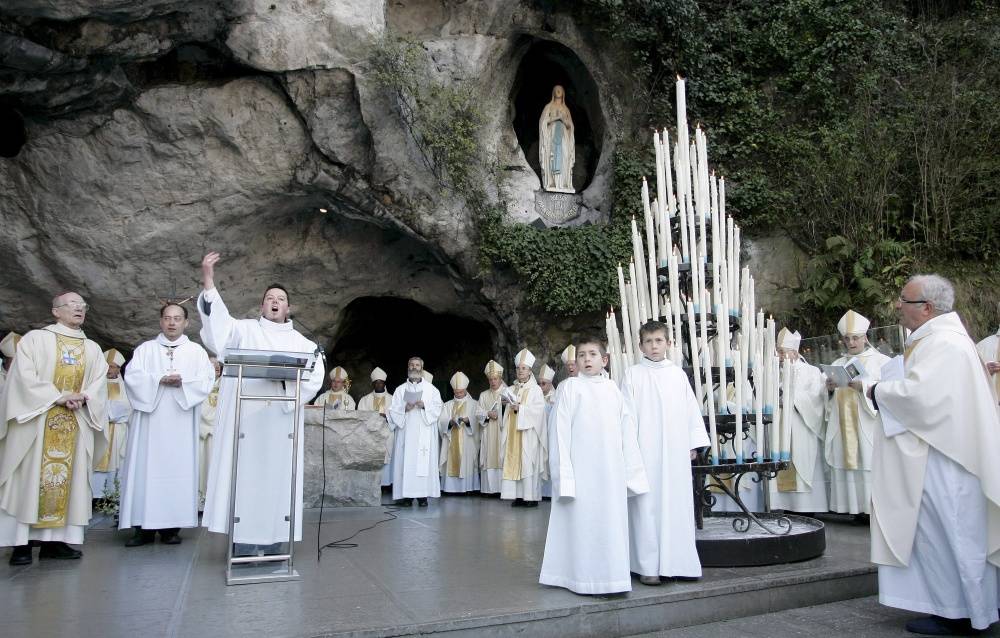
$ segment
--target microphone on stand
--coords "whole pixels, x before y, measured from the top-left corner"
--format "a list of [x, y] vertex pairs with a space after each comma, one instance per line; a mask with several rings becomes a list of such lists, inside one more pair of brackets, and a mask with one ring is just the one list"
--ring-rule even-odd
[[317, 337], [315, 331], [305, 324], [299, 319], [294, 318], [294, 315], [289, 315], [297, 325], [299, 327], [305, 330], [299, 330], [305, 332], [305, 336], [311, 337], [316, 345], [315, 353], [319, 356], [323, 362], [325, 371], [327, 361], [324, 349], [321, 342]]

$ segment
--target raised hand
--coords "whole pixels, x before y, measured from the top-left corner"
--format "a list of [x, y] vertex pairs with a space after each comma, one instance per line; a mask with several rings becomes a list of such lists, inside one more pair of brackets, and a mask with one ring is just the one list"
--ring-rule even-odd
[[203, 286], [204, 290], [210, 290], [215, 287], [214, 280], [214, 271], [215, 265], [221, 258], [220, 253], [212, 251], [205, 255], [201, 265]]

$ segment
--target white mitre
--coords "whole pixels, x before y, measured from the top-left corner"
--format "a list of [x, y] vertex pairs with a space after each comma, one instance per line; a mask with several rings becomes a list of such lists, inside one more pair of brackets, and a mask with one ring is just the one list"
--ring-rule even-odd
[[21, 335], [12, 331], [7, 334], [0, 342], [0, 352], [6, 359], [12, 359], [16, 352], [16, 348], [21, 338]]
[[838, 330], [842, 336], [857, 335], [866, 335], [870, 325], [870, 320], [858, 313], [852, 310], [848, 310], [839, 321], [837, 325]]
[[338, 379], [346, 382], [350, 378], [347, 372], [342, 366], [336, 366], [329, 374], [329, 378], [332, 380]]
[[538, 377], [540, 379], [544, 379], [551, 382], [555, 375], [555, 371], [551, 367], [544, 363], [539, 372]]
[[103, 353], [108, 364], [112, 364], [116, 365], [120, 367], [125, 363], [125, 359], [123, 355], [114, 348], [107, 350]]
[[576, 360], [576, 346], [571, 344], [565, 348], [562, 352], [560, 356], [562, 362], [565, 365]]
[[453, 390], [464, 390], [468, 387], [470, 380], [463, 372], [459, 371], [452, 376], [449, 383]]
[[778, 333], [776, 347], [784, 349], [798, 351], [801, 340], [801, 334], [797, 331], [791, 333], [786, 326]]
[[484, 369], [484, 373], [487, 378], [497, 377], [502, 378], [503, 373], [504, 369], [499, 363], [491, 359], [486, 365]]
[[387, 380], [387, 375], [385, 371], [378, 367], [376, 367], [371, 373], [370, 378], [372, 382], [377, 381], [383, 381], [383, 382]]
[[536, 359], [534, 355], [526, 348], [518, 352], [515, 358], [515, 363], [519, 366], [523, 365], [530, 368], [534, 363]]

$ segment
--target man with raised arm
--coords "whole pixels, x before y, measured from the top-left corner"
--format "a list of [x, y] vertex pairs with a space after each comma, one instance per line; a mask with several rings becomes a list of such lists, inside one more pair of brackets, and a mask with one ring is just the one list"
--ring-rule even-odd
[[[292, 462], [289, 436], [293, 429], [293, 403], [288, 401], [245, 401], [241, 407], [241, 434], [235, 511], [240, 521], [234, 525], [234, 542], [247, 552], [260, 553], [247, 545], [264, 546], [288, 542], [289, 490]], [[247, 349], [305, 353], [315, 353], [317, 345], [296, 331], [290, 317], [290, 301], [287, 290], [279, 284], [271, 284], [264, 289], [259, 319], [233, 319], [215, 284], [215, 266], [220, 259], [219, 253], [211, 252], [202, 261], [203, 290], [197, 299], [202, 326], [200, 336], [207, 348], [216, 353], [224, 365], [228, 349]], [[236, 377], [223, 377], [220, 385], [218, 417], [209, 472], [208, 488], [202, 524], [213, 532], [228, 533], [231, 483], [234, 475], [233, 460], [237, 383]], [[294, 384], [278, 380], [244, 379], [243, 393], [253, 395], [294, 396]], [[298, 441], [294, 540], [301, 540], [304, 437], [301, 432]], [[300, 395], [304, 399], [315, 395], [324, 381], [323, 361], [317, 360], [309, 378], [302, 382]], [[299, 413], [300, 424], [305, 417]]]

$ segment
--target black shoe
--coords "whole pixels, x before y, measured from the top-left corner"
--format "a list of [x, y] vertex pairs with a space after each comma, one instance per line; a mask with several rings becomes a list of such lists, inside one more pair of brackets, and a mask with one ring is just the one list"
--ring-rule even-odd
[[413, 498], [403, 498], [395, 501], [395, 505], [402, 507], [407, 507], [412, 506]]
[[949, 619], [938, 616], [930, 616], [906, 622], [905, 629], [910, 632], [923, 635], [946, 636], [953, 636], [957, 635], [964, 636], [980, 635], [987, 630], [972, 629], [970, 619]]
[[428, 502], [427, 498], [418, 498], [417, 501], [419, 507], [426, 507], [428, 506]]
[[528, 508], [536, 508], [540, 505], [538, 501], [529, 501], [525, 500], [522, 505], [523, 507]]
[[13, 552], [9, 560], [9, 564], [12, 566], [16, 566], [29, 565], [33, 562], [31, 546], [27, 545], [13, 546]]
[[161, 543], [171, 545], [181, 544], [182, 540], [179, 534], [179, 528], [171, 528], [167, 529], [163, 529], [159, 530], [160, 538]]
[[524, 505], [524, 501], [519, 498], [515, 498], [511, 503], [511, 507], [523, 507]]
[[64, 542], [43, 542], [39, 555], [39, 559], [77, 559], [82, 558], [83, 552], [72, 548]]
[[125, 547], [136, 547], [151, 543], [154, 543], [156, 531], [144, 530], [140, 527], [135, 527], [133, 535], [125, 544]]
[[853, 523], [857, 525], [870, 525], [870, 517], [868, 514], [861, 513], [853, 515]]

